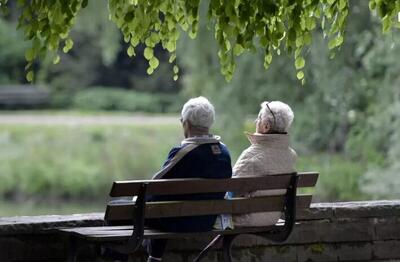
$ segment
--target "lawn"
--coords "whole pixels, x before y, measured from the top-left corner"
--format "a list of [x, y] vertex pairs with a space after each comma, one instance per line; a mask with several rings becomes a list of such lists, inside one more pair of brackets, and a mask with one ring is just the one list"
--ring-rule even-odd
[[[56, 214], [102, 211], [111, 184], [114, 180], [150, 178], [161, 166], [171, 148], [179, 143], [182, 138], [181, 128], [178, 122], [149, 123], [145, 124], [136, 123], [113, 125], [80, 125], [0, 124], [0, 194], [4, 200], [1, 204], [0, 216], [44, 214]], [[319, 171], [321, 175], [317, 186], [315, 199], [319, 201], [366, 199], [358, 190], [358, 181], [364, 170], [363, 166], [348, 160], [343, 156], [324, 153], [314, 153], [307, 155], [300, 154], [297, 167], [298, 171]], [[233, 164], [241, 150], [248, 145], [244, 138], [234, 144], [227, 143], [228, 147], [239, 149], [232, 152]]]

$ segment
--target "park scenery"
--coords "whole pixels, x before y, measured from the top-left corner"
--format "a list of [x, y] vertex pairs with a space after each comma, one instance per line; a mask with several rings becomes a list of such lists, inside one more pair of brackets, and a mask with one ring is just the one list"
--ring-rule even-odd
[[[84, 7], [78, 12], [72, 8], [73, 28], [58, 28], [56, 13], [44, 24], [33, 22], [33, 17], [42, 15], [33, 4], [29, 10], [25, 1], [0, 1], [0, 6], [7, 9], [0, 21], [0, 216], [67, 214], [103, 211], [112, 182], [116, 180], [149, 179], [160, 169], [170, 149], [184, 139], [179, 119], [182, 106], [190, 97], [205, 96], [215, 105], [216, 121], [211, 133], [219, 135], [230, 150], [233, 164], [249, 143], [244, 133], [255, 131], [254, 120], [263, 101], [282, 101], [290, 105], [295, 115], [290, 132], [290, 144], [298, 153], [297, 171], [316, 171], [320, 173], [312, 202], [329, 202], [400, 198], [400, 35], [397, 15], [388, 14], [382, 18], [382, 10], [372, 4], [377, 1], [315, 1], [326, 3], [325, 13], [316, 18], [296, 21], [303, 26], [285, 28], [292, 23], [281, 25], [277, 22], [275, 31], [263, 34], [264, 27], [240, 30], [218, 18], [217, 8], [200, 4], [196, 10], [198, 16], [189, 16], [188, 22], [173, 20], [181, 26], [157, 24], [151, 15], [143, 19], [146, 25], [132, 26], [137, 36], [129, 36], [129, 23], [138, 17], [132, 12], [118, 16], [117, 11], [130, 1], [95, 1], [73, 1]], [[153, 23], [151, 34], [146, 38], [147, 26]], [[343, 11], [328, 10], [333, 3]], [[173, 19], [165, 14], [165, 22]], [[61, 32], [54, 36], [54, 30]]]

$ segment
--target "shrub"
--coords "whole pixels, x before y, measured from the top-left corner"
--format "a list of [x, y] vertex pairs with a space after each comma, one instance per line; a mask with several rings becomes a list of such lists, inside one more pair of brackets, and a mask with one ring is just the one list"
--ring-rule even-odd
[[177, 97], [176, 95], [158, 94], [153, 94], [128, 90], [112, 88], [95, 87], [93, 88], [89, 88], [78, 92], [73, 99], [73, 107], [82, 110], [97, 110], [122, 111], [156, 113], [170, 111], [168, 108], [173, 105]]

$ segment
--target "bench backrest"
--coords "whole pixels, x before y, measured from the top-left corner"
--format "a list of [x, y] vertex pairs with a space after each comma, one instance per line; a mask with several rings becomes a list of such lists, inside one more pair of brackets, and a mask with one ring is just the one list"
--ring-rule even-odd
[[[130, 197], [148, 195], [179, 195], [199, 193], [232, 192], [250, 192], [260, 190], [288, 189], [291, 184], [292, 178], [296, 173], [292, 174], [281, 174], [252, 177], [221, 179], [184, 179], [150, 180], [120, 181], [114, 182], [110, 194], [111, 197]], [[285, 203], [285, 193], [279, 195], [254, 197], [250, 198], [244, 197], [220, 200], [212, 200], [147, 202], [144, 207], [144, 218], [174, 217], [217, 214], [226, 213], [235, 214], [257, 212], [281, 211]], [[105, 217], [106, 221], [127, 220], [132, 220], [138, 211], [134, 201], [119, 202], [112, 202], [108, 203]], [[318, 173], [314, 172], [303, 172], [297, 174], [297, 188], [314, 187], [318, 178]], [[296, 209], [303, 209], [310, 206], [312, 195], [297, 195], [296, 200]]]

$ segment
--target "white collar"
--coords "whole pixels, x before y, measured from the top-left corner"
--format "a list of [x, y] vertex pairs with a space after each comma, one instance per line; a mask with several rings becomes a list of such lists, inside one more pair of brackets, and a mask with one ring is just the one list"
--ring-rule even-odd
[[188, 144], [206, 144], [215, 143], [219, 143], [221, 138], [220, 139], [220, 136], [211, 135], [211, 134], [209, 135], [195, 136], [184, 139], [181, 143], [181, 145]]

